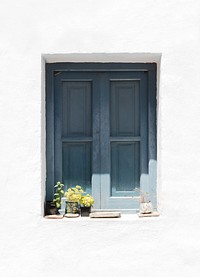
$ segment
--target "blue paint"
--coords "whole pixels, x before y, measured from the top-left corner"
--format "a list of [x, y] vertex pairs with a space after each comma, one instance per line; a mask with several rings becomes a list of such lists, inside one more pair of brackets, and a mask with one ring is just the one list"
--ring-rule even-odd
[[53, 184], [59, 179], [67, 186], [78, 184], [84, 186], [95, 198], [95, 207], [100, 209], [137, 209], [139, 205], [131, 196], [135, 194], [132, 190], [139, 186], [146, 191], [150, 192], [156, 204], [156, 165], [149, 167], [150, 159], [156, 161], [156, 65], [152, 64], [80, 63], [58, 63], [56, 64], [47, 64], [46, 68], [47, 90], [46, 94], [47, 118], [47, 200], [51, 200], [53, 192]]

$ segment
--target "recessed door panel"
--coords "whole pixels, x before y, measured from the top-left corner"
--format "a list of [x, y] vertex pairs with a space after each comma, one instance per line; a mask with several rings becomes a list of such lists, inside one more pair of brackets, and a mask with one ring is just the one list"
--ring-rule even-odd
[[62, 83], [62, 136], [90, 136], [92, 132], [91, 103], [91, 82], [81, 82], [77, 81], [77, 82], [66, 81]]
[[138, 142], [133, 143], [127, 142], [115, 142], [111, 144], [111, 195], [114, 196], [124, 196], [124, 197], [133, 195], [134, 188], [139, 188], [140, 184], [140, 143]]
[[62, 160], [63, 162], [62, 167], [63, 177], [63, 181], [67, 188], [76, 186], [77, 185], [82, 186], [87, 193], [91, 193], [91, 143], [63, 143], [62, 156]]
[[110, 103], [110, 110], [111, 124], [110, 128], [111, 136], [140, 136], [140, 116], [139, 109], [140, 111], [139, 96], [139, 85], [137, 81], [111, 81], [110, 86], [111, 84]]

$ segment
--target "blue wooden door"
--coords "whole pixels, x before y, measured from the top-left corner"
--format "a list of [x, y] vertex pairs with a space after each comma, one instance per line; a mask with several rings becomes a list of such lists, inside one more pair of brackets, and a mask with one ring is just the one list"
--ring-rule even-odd
[[[47, 143], [53, 145], [53, 165], [54, 173], [48, 173], [54, 181], [61, 180], [66, 185], [65, 189], [71, 186], [80, 185], [95, 197], [95, 209], [112, 210], [125, 210], [130, 211], [138, 208], [138, 201], [136, 201], [138, 194], [137, 188], [143, 189], [147, 192], [149, 185], [149, 178], [145, 178], [148, 173], [148, 163], [149, 155], [148, 144], [149, 138], [148, 134], [149, 110], [148, 105], [149, 101], [148, 94], [149, 90], [148, 81], [148, 73], [144, 70], [109, 70], [72, 70], [54, 71], [52, 96], [50, 100], [48, 116], [53, 112], [53, 132], [54, 139]], [[52, 128], [48, 121], [49, 129]]]
[[102, 76], [103, 88], [101, 92], [101, 128], [100, 132], [101, 150], [101, 208], [114, 210], [121, 209], [129, 211], [138, 208], [138, 201], [132, 196], [136, 197], [140, 194], [137, 189], [141, 188], [147, 185], [144, 180], [141, 183], [141, 174], [147, 174], [147, 142], [148, 138], [147, 133], [147, 122], [148, 118], [147, 113], [147, 74], [143, 72], [107, 72]]

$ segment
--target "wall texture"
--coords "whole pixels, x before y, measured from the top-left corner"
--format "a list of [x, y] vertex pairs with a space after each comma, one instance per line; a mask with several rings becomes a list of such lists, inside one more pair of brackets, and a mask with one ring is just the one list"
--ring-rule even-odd
[[[154, 0], [126, 1], [106, 0], [96, 1], [40, 0], [1, 0], [0, 7], [0, 155], [1, 204], [0, 215], [0, 276], [9, 277], [84, 276], [134, 276], [141, 277], [150, 275], [154, 277], [183, 276], [199, 276], [200, 265], [198, 260], [200, 255], [200, 208], [199, 204], [200, 182], [200, 126], [199, 122], [200, 114], [200, 2], [196, 0], [174, 0], [162, 1]], [[142, 55], [132, 55], [137, 59], [159, 59], [158, 116], [158, 197], [160, 217], [152, 219], [138, 219], [136, 215], [125, 216], [117, 220], [73, 220], [49, 221], [42, 218], [42, 204], [44, 196], [45, 168], [45, 135], [44, 66], [45, 60], [82, 59], [76, 55], [66, 56], [71, 53], [146, 53]], [[126, 59], [126, 55], [122, 55], [120, 59]]]

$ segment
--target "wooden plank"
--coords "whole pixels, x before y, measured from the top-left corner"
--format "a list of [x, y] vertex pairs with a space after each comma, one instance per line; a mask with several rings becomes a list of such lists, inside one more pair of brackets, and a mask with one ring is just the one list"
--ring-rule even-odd
[[45, 216], [45, 218], [50, 219], [63, 219], [63, 215], [49, 215]]
[[77, 214], [72, 214], [68, 213], [70, 214], [65, 214], [65, 217], [70, 218], [77, 218], [81, 215]]
[[101, 207], [101, 188], [100, 167], [101, 167], [100, 160], [100, 131], [99, 133], [100, 127], [100, 105], [101, 83], [101, 79], [98, 74], [95, 73], [92, 84], [93, 84], [92, 89], [92, 125], [93, 133], [92, 154], [92, 168], [91, 166], [92, 172], [92, 194], [95, 200], [94, 207], [96, 209], [100, 209]]
[[159, 212], [156, 211], [148, 214], [146, 214], [138, 213], [139, 218], [150, 217], [156, 217], [160, 216]]
[[121, 213], [119, 212], [92, 212], [94, 213], [90, 213], [90, 218], [119, 218], [121, 217]]
[[[108, 71], [114, 71], [118, 72], [129, 71], [147, 71], [153, 68], [155, 68], [156, 64], [154, 63], [129, 63], [125, 62], [121, 63], [116, 63], [112, 62], [112, 63], [107, 62], [103, 63], [99, 62], [95, 63], [93, 62], [81, 63], [63, 62], [60, 62], [56, 63], [48, 63], [46, 67], [50, 70], [59, 71], [67, 71], [74, 72], [79, 71], [77, 72], [84, 71], [98, 71], [96, 72], [101, 71], [101, 72]], [[88, 79], [87, 75], [85, 78]]]
[[53, 74], [51, 68], [50, 70], [46, 64], [46, 117], [46, 165], [47, 169], [46, 184], [46, 201], [52, 201], [54, 192], [54, 171], [55, 173], [54, 166], [54, 89]]

